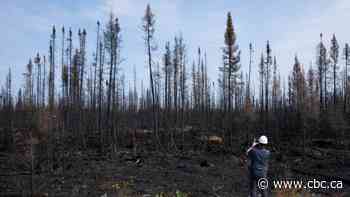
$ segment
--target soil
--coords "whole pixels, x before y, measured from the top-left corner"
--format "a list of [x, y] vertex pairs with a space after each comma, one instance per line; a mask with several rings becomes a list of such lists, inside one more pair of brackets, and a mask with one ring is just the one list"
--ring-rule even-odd
[[[140, 153], [137, 157], [133, 155], [131, 149], [119, 150], [117, 157], [115, 159], [94, 157], [92, 153], [87, 153], [77, 152], [73, 161], [66, 161], [64, 169], [61, 167], [54, 170], [53, 173], [43, 173], [33, 176], [33, 189], [36, 196], [146, 196], [175, 196], [176, 191], [189, 196], [218, 196], [222, 197], [235, 196], [248, 196], [248, 173], [246, 168], [238, 157], [228, 154], [221, 154], [206, 152], [189, 152], [186, 154], [167, 154], [159, 152]], [[8, 175], [9, 176], [2, 175], [0, 188], [2, 192], [2, 196], [28, 196], [30, 193], [30, 175]], [[275, 161], [270, 174], [273, 176], [283, 174], [283, 166]], [[4, 173], [4, 169], [11, 168], [4, 163], [12, 163], [9, 161], [1, 164], [2, 174], [10, 173], [8, 169]], [[331, 193], [325, 193], [321, 196], [335, 196], [335, 192]], [[345, 190], [336, 194], [340, 194], [346, 195]], [[279, 196], [274, 192], [272, 192], [273, 196]], [[349, 189], [349, 184], [344, 186]]]
[[[223, 150], [220, 144], [200, 145], [200, 149], [192, 147], [183, 152], [179, 151], [173, 153], [156, 151], [152, 143], [147, 144], [147, 140], [142, 140], [145, 144], [139, 144], [135, 153], [136, 146], [130, 148], [127, 143], [120, 146], [116, 155], [110, 156], [111, 150], [107, 149], [107, 155], [102, 155], [92, 148], [84, 150], [74, 149], [72, 143], [57, 145], [61, 149], [53, 150], [54, 154], [61, 155], [50, 166], [47, 162], [47, 158], [41, 158], [45, 153], [41, 152], [35, 161], [33, 175], [31, 174], [30, 153], [28, 149], [28, 143], [21, 143], [17, 150], [17, 154], [0, 151], [0, 196], [82, 196], [105, 197], [166, 197], [170, 196], [183, 197], [189, 196], [200, 197], [210, 196], [219, 197], [248, 197], [248, 175], [247, 164], [242, 154]], [[270, 191], [271, 196], [282, 197], [293, 196], [350, 196], [350, 151], [338, 149], [334, 147], [321, 147], [314, 145], [312, 149], [306, 150], [305, 158], [302, 158], [302, 151], [299, 147], [282, 149], [271, 147], [272, 157], [269, 169], [269, 179], [286, 178], [297, 178], [310, 180], [314, 179], [323, 180], [343, 180], [343, 190], [316, 191], [312, 194], [299, 190], [277, 191]], [[239, 143], [232, 143], [238, 145], [232, 149], [240, 150]], [[34, 146], [42, 150], [46, 150], [38, 144]], [[200, 142], [193, 142], [192, 144], [200, 144]]]

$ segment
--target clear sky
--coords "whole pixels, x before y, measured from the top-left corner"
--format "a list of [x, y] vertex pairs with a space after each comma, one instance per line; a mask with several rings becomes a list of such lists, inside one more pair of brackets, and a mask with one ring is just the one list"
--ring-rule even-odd
[[[277, 56], [278, 65], [283, 76], [290, 72], [294, 59], [294, 54], [298, 55], [301, 62], [307, 67], [315, 60], [316, 45], [319, 41], [319, 35], [322, 31], [328, 49], [332, 34], [335, 33], [342, 49], [350, 37], [350, 27], [348, 23], [350, 16], [350, 0], [292, 0], [288, 1], [274, 0], [190, 0], [86, 0], [1, 0], [0, 13], [0, 22], [1, 26], [0, 37], [0, 83], [4, 84], [6, 72], [10, 66], [13, 72], [15, 89], [23, 85], [22, 74], [29, 59], [38, 52], [47, 55], [49, 47], [49, 36], [53, 24], [59, 29], [64, 25], [67, 28], [71, 27], [76, 41], [78, 28], [87, 28], [88, 61], [91, 62], [95, 47], [96, 33], [96, 21], [100, 20], [104, 24], [110, 11], [114, 12], [120, 19], [123, 40], [122, 56], [125, 60], [121, 66], [128, 79], [132, 79], [132, 67], [136, 66], [138, 79], [148, 79], [145, 64], [144, 43], [142, 39], [141, 21], [146, 5], [150, 3], [157, 20], [156, 29], [156, 37], [159, 48], [155, 55], [160, 59], [166, 41], [172, 41], [175, 35], [182, 34], [188, 49], [189, 66], [196, 55], [196, 50], [199, 45], [207, 53], [210, 78], [216, 81], [218, 73], [218, 68], [222, 63], [221, 47], [223, 47], [225, 26], [227, 12], [231, 12], [239, 46], [242, 51], [242, 70], [247, 71], [249, 53], [248, 46], [251, 41], [255, 49], [253, 70], [255, 74], [259, 58], [267, 40], [270, 40], [273, 54]], [[60, 39], [61, 34], [58, 34], [58, 44]], [[339, 62], [343, 65], [343, 59]]]

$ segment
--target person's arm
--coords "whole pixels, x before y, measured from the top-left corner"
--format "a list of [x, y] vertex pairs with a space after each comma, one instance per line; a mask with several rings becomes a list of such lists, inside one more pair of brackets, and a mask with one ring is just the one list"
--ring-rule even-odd
[[255, 140], [255, 138], [252, 145], [252, 146], [248, 148], [248, 150], [246, 152], [247, 156], [251, 150], [258, 144]]

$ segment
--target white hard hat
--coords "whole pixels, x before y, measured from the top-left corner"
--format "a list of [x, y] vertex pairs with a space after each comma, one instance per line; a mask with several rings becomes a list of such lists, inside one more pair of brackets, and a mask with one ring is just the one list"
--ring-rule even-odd
[[258, 140], [259, 143], [262, 144], [268, 144], [268, 138], [266, 136], [262, 135]]

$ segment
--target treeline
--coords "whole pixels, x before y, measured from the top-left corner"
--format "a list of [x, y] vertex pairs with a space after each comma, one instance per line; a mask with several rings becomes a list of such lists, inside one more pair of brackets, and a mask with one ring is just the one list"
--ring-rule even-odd
[[[87, 63], [86, 39], [87, 33], [84, 29], [77, 32], [79, 46], [73, 46], [73, 40], [77, 36], [70, 30], [63, 27], [59, 30], [52, 28], [48, 55], [37, 54], [27, 65], [24, 77], [24, 85], [15, 96], [12, 86], [12, 74], [10, 69], [1, 92], [1, 143], [7, 148], [13, 147], [16, 129], [28, 128], [46, 133], [48, 144], [58, 144], [57, 139], [72, 139], [68, 142], [80, 148], [87, 148], [92, 140], [102, 153], [109, 151], [115, 154], [121, 145], [127, 140], [125, 133], [139, 129], [152, 130], [154, 147], [161, 149], [185, 149], [191, 142], [186, 140], [187, 131], [210, 132], [224, 138], [225, 148], [232, 148], [236, 142], [243, 142], [260, 133], [270, 135], [275, 145], [285, 142], [308, 146], [313, 139], [320, 138], [335, 139], [338, 144], [342, 146], [347, 131], [349, 107], [349, 81], [348, 70], [350, 50], [348, 43], [343, 47], [339, 46], [335, 34], [331, 39], [331, 46], [325, 46], [322, 34], [317, 45], [315, 64], [305, 67], [295, 55], [289, 76], [280, 76], [278, 58], [273, 53], [273, 49], [268, 40], [257, 64], [253, 64], [255, 58], [253, 44], [249, 44], [249, 65], [240, 64], [241, 52], [237, 43], [237, 37], [230, 12], [227, 16], [226, 30], [223, 36], [222, 57], [222, 65], [218, 68], [220, 72], [218, 79], [209, 79], [207, 55], [204, 49], [198, 48], [195, 60], [190, 60], [185, 40], [181, 35], [176, 36], [173, 40], [165, 43], [163, 49], [159, 49], [156, 39], [157, 33], [156, 18], [149, 4], [142, 19], [143, 36], [145, 43], [145, 54], [149, 77], [146, 84], [136, 79], [136, 67], [132, 78], [126, 79], [125, 74], [121, 71], [124, 65], [121, 53], [123, 42], [119, 18], [111, 14], [109, 20], [104, 24], [97, 22], [95, 49], [92, 64]], [[258, 68], [259, 76], [258, 84], [252, 84], [252, 67]], [[156, 49], [164, 51], [161, 59], [155, 55]], [[288, 141], [290, 135], [300, 140]], [[246, 67], [248, 72], [243, 72], [241, 67]]]

